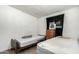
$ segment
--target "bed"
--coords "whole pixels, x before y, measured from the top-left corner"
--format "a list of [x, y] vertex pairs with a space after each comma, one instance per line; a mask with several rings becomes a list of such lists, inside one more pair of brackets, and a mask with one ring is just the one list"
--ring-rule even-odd
[[39, 42], [43, 41], [44, 39], [45, 41], [45, 36], [42, 36], [38, 35], [39, 36], [26, 37], [28, 38], [22, 37], [24, 38], [11, 39], [11, 47], [14, 48], [15, 52], [16, 53], [17, 53], [22, 50], [29, 47], [34, 46]]
[[37, 53], [40, 54], [75, 54], [79, 53], [79, 41], [78, 43], [79, 40], [75, 39], [65, 38], [60, 37], [56, 37], [51, 39], [50, 39], [43, 42], [38, 43], [37, 46]]

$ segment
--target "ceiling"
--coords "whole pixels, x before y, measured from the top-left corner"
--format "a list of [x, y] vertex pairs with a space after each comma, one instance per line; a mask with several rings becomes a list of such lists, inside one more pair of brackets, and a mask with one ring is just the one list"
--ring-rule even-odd
[[58, 12], [69, 9], [69, 8], [78, 7], [78, 5], [11, 5], [11, 7], [13, 7], [22, 11], [31, 15], [39, 18], [45, 16], [52, 14], [56, 12]]

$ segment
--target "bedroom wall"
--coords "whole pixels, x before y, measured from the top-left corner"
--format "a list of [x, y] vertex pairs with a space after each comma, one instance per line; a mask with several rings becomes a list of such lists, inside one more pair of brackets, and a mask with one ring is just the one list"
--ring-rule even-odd
[[10, 42], [11, 38], [18, 38], [24, 35], [30, 35], [28, 34], [36, 35], [37, 33], [37, 18], [34, 17], [21, 11], [9, 6], [0, 6], [0, 52], [6, 50], [10, 48]]
[[78, 34], [79, 36], [79, 7], [75, 7], [75, 8], [70, 9], [60, 12], [58, 12], [54, 14], [43, 17], [39, 19], [39, 34], [45, 35], [46, 31], [46, 18], [49, 17], [57, 15], [62, 14], [64, 13], [65, 17], [64, 15], [64, 25], [63, 32], [63, 36], [74, 38], [79, 38]]

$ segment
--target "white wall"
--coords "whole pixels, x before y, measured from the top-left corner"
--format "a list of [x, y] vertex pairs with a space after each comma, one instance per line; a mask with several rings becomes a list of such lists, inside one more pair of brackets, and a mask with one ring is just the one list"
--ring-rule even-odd
[[10, 39], [13, 38], [22, 37], [20, 36], [32, 34], [34, 35], [37, 34], [37, 18], [34, 17], [30, 15], [16, 9], [9, 6], [0, 6], [0, 51], [6, 50], [10, 48]]
[[56, 13], [48, 16], [43, 17], [39, 19], [39, 34], [41, 34], [45, 35], [46, 31], [46, 18], [49, 17], [57, 15], [62, 14], [64, 13], [65, 17], [64, 15], [64, 23], [63, 36], [74, 38], [79, 38], [79, 7], [76, 7], [65, 11], [59, 12]]
[[75, 8], [65, 11], [64, 23], [64, 27], [63, 36], [65, 36], [75, 38], [79, 38], [79, 22], [78, 24], [79, 20], [79, 8]]

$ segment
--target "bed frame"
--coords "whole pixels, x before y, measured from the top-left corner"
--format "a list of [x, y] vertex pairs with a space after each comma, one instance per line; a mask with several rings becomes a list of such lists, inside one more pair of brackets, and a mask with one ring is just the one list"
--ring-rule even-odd
[[19, 52], [32, 47], [36, 46], [37, 44], [38, 43], [42, 41], [43, 41], [45, 40], [41, 40], [35, 43], [28, 45], [29, 46], [20, 47], [20, 43], [15, 39], [16, 40], [12, 39], [11, 40], [11, 49], [12, 51], [13, 49], [16, 54], [19, 53]]

